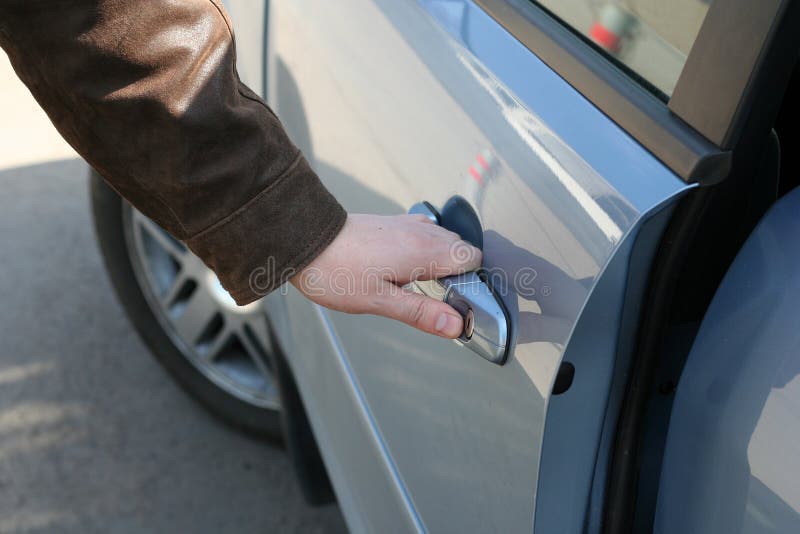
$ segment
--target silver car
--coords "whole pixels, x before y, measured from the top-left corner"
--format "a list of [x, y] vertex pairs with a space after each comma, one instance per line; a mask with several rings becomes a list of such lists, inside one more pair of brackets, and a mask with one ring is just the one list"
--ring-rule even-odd
[[320, 177], [349, 211], [385, 214], [419, 211], [483, 248], [484, 265], [480, 272], [415, 288], [453, 303], [469, 320], [456, 344], [381, 318], [331, 312], [304, 299], [291, 287], [283, 287], [256, 304], [238, 309], [198, 259], [93, 177], [92, 188], [99, 240], [115, 287], [141, 335], [177, 380], [216, 413], [238, 426], [285, 442], [306, 495], [314, 504], [337, 500], [353, 532], [800, 532], [800, 313], [800, 202], [797, 136], [798, 3], [787, 0], [648, 1], [572, 0], [231, 0], [225, 3], [236, 30], [240, 76], [271, 104]]

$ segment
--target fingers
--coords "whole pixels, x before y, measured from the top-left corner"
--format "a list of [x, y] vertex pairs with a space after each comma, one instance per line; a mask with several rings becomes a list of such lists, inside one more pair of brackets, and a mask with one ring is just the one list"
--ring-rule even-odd
[[419, 330], [442, 337], [451, 339], [456, 338], [463, 332], [463, 319], [457, 311], [445, 303], [386, 282], [376, 301], [376, 306], [372, 313], [400, 321]]
[[477, 269], [481, 266], [482, 256], [481, 251], [461, 239], [458, 234], [437, 225], [424, 215], [415, 214], [390, 217], [399, 224], [394, 226], [394, 233], [380, 236], [381, 242], [375, 242], [370, 245], [373, 252], [384, 246], [389, 250], [371, 259], [373, 264], [379, 263], [392, 273], [387, 278], [401, 285], [415, 279], [424, 280], [459, 274]]
[[[431, 246], [418, 252], [411, 279], [426, 280], [459, 274], [480, 269], [482, 262], [482, 254], [481, 250], [464, 241], [457, 234], [444, 230], [442, 234], [434, 239]], [[410, 280], [400, 280], [405, 283]]]
[[451, 262], [450, 267], [466, 272], [476, 270], [481, 267], [482, 259], [482, 251], [469, 243], [459, 238], [459, 239], [451, 244], [449, 254]]
[[403, 235], [396, 241], [404, 245], [395, 249], [403, 258], [393, 266], [399, 267], [394, 281], [402, 285], [414, 279], [425, 280], [458, 274], [478, 269], [481, 265], [482, 255], [480, 250], [463, 240], [456, 233], [435, 224], [424, 216], [408, 214], [407, 219], [413, 222], [403, 225]]

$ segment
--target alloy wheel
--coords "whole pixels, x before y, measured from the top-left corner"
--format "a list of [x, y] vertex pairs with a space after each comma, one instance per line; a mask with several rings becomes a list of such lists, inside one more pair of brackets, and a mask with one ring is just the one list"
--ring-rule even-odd
[[279, 406], [278, 390], [268, 354], [272, 347], [265, 310], [258, 302], [239, 307], [223, 288], [216, 276], [199, 258], [150, 219], [126, 203], [123, 209], [124, 235], [135, 275], [148, 303], [165, 332], [187, 360], [212, 382], [230, 394], [254, 406], [277, 410]]

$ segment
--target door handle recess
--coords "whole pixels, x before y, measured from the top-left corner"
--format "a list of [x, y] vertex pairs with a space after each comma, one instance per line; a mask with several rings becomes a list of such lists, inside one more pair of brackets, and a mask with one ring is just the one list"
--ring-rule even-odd
[[[460, 336], [455, 341], [489, 361], [501, 365], [505, 362], [508, 353], [509, 327], [508, 314], [502, 302], [488, 283], [484, 271], [479, 271], [446, 277], [435, 280], [417, 281], [413, 283], [417, 291], [429, 297], [445, 302], [450, 305], [462, 315], [464, 322], [464, 328]], [[417, 203], [409, 209], [409, 214], [423, 214], [437, 224], [449, 220], [462, 220], [466, 217], [474, 216], [477, 224], [480, 224], [470, 205], [460, 197], [455, 197], [446, 203], [440, 215], [432, 205], [426, 202]], [[449, 210], [468, 210], [470, 213], [453, 214], [445, 211]], [[482, 235], [479, 244], [482, 245]]]

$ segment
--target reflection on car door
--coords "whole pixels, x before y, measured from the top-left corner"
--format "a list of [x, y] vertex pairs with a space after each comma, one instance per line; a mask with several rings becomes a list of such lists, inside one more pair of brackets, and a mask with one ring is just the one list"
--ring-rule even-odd
[[[616, 326], [624, 301], [628, 267], [643, 224], [687, 187], [480, 9], [468, 1], [349, 0], [338, 2], [273, 0], [270, 16], [270, 99], [292, 135], [329, 188], [351, 212], [399, 214], [423, 199], [440, 207], [456, 193], [467, 198], [479, 214], [484, 230], [484, 263], [510, 314], [512, 344], [508, 361], [500, 367], [455, 344], [378, 317], [348, 315], [322, 310], [291, 293], [284, 303], [289, 319], [280, 330], [348, 524], [355, 529], [518, 532], [532, 530], [540, 485], [540, 463], [552, 386], [565, 353], [574, 345], [575, 383], [567, 395], [581, 395], [586, 404], [579, 443], [562, 443], [586, 457], [563, 480], [576, 499], [586, 499], [616, 350]], [[606, 301], [588, 305], [604, 279]], [[578, 335], [593, 341], [588, 348], [575, 340]], [[589, 309], [599, 321], [582, 321]], [[557, 430], [559, 421], [548, 421], [547, 428]]]

